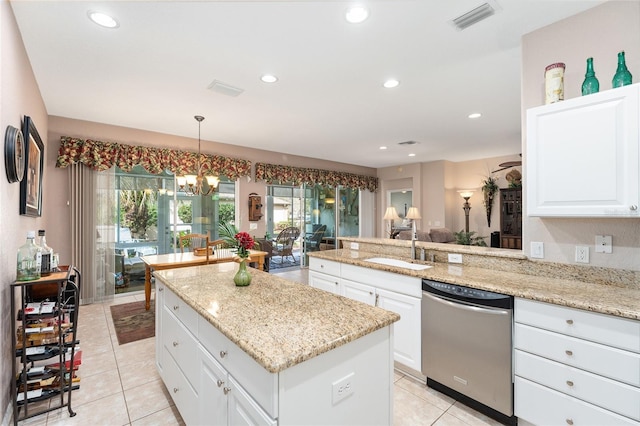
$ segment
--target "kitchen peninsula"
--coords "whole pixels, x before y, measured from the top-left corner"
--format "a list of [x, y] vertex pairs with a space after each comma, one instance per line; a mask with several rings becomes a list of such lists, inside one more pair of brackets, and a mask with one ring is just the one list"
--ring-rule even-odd
[[156, 365], [186, 424], [237, 424], [242, 423], [292, 425], [312, 422], [322, 424], [392, 424], [393, 324], [400, 318], [397, 314], [254, 270], [252, 284], [247, 287], [236, 287], [232, 281], [238, 264], [228, 263], [156, 272]]

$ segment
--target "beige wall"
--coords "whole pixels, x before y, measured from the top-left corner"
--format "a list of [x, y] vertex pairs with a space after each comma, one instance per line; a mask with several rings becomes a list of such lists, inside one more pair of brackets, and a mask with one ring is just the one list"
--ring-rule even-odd
[[[5, 129], [9, 125], [21, 128], [24, 115], [31, 116], [43, 140], [46, 153], [51, 150], [46, 138], [47, 132], [47, 113], [23, 45], [11, 7], [6, 0], [0, 0], [0, 63], [2, 64], [0, 76], [0, 125], [3, 141]], [[16, 259], [18, 247], [25, 243], [27, 230], [36, 230], [42, 227], [49, 230], [44, 218], [33, 218], [19, 215], [19, 183], [9, 183], [3, 170], [0, 180], [0, 233], [2, 240], [0, 247], [0, 275], [2, 282], [0, 294], [0, 304], [1, 326], [0, 347], [2, 363], [0, 369], [0, 396], [1, 408], [10, 407], [9, 387], [11, 372], [11, 363], [15, 358], [11, 353], [11, 342], [10, 293], [10, 285], [16, 279]], [[44, 185], [43, 200], [48, 199], [50, 186], [47, 185], [48, 172], [46, 168], [43, 175]], [[0, 162], [4, 168], [4, 157]], [[4, 148], [0, 155], [4, 156]], [[2, 417], [7, 414], [3, 410]]]
[[[47, 153], [47, 163], [51, 168], [47, 178], [57, 197], [48, 197], [43, 206], [45, 212], [64, 213], [68, 211], [68, 184], [67, 169], [53, 169], [57, 156], [57, 150], [61, 136], [68, 136], [86, 139], [94, 139], [124, 143], [134, 145], [177, 148], [197, 151], [197, 139], [176, 136], [141, 130], [54, 116], [49, 116], [49, 136], [50, 145], [56, 147]], [[249, 160], [253, 163], [262, 162], [304, 167], [318, 168], [374, 176], [376, 169], [286, 154], [207, 141], [202, 141], [202, 153], [219, 154]], [[258, 223], [258, 229], [249, 231], [248, 210], [248, 195], [253, 192], [265, 197], [266, 193], [266, 186], [264, 182], [256, 182], [252, 175], [251, 181], [247, 177], [239, 179], [239, 228], [257, 236], [264, 235], [266, 229], [265, 216]], [[64, 237], [69, 231], [69, 223], [65, 222], [47, 232], [47, 242], [51, 241], [52, 246], [59, 251], [62, 262], [68, 261], [70, 254], [70, 247]], [[362, 212], [374, 217], [375, 212]], [[193, 132], [197, 135], [195, 126]]]
[[[617, 1], [610, 2], [523, 36], [522, 73], [522, 96], [523, 152], [526, 151], [526, 109], [543, 104], [544, 68], [550, 63], [561, 62], [566, 63], [565, 82], [565, 99], [581, 96], [581, 88], [586, 66], [586, 58], [593, 57], [595, 73], [600, 83], [600, 90], [611, 90], [611, 80], [617, 67], [617, 53], [624, 49], [627, 65], [636, 83], [640, 77], [640, 2]], [[640, 271], [640, 221], [632, 219], [545, 219], [524, 217], [523, 225], [524, 229], [523, 250], [528, 254], [531, 241], [544, 241], [545, 260], [574, 264], [575, 245], [586, 245], [590, 247], [590, 265]], [[613, 254], [594, 253], [595, 234], [613, 236]], [[526, 170], [526, 157], [523, 164]]]

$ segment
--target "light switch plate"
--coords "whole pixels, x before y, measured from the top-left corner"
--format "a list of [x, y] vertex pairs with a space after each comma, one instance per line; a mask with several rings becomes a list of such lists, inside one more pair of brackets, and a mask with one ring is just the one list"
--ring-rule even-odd
[[612, 236], [596, 235], [595, 238], [595, 253], [605, 253], [609, 254], [612, 253]]
[[358, 250], [359, 248], [359, 243], [355, 242], [351, 242], [350, 245], [351, 250]]
[[540, 258], [540, 259], [544, 258], [544, 243], [542, 242], [531, 242], [530, 257], [533, 258]]
[[462, 263], [462, 254], [449, 253], [448, 256], [448, 262], [451, 263]]

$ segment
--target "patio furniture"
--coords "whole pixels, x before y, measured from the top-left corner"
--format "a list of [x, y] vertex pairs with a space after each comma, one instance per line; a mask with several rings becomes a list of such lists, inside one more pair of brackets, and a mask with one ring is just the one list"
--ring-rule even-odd
[[304, 248], [305, 252], [319, 251], [320, 247], [321, 241], [326, 231], [326, 225], [321, 225], [312, 235], [305, 239], [304, 244]]
[[281, 256], [281, 263], [283, 263], [286, 256], [291, 256], [295, 263], [296, 260], [293, 254], [293, 246], [295, 242], [298, 238], [300, 234], [299, 228], [295, 227], [288, 227], [281, 231], [276, 238], [273, 245], [272, 252], [272, 256]]

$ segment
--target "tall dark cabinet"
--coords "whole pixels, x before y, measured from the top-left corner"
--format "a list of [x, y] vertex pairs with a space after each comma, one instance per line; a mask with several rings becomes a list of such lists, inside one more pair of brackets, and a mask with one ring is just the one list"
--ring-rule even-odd
[[516, 188], [504, 188], [500, 189], [500, 201], [501, 205], [500, 214], [500, 244], [501, 248], [518, 249], [522, 249], [522, 187]]

